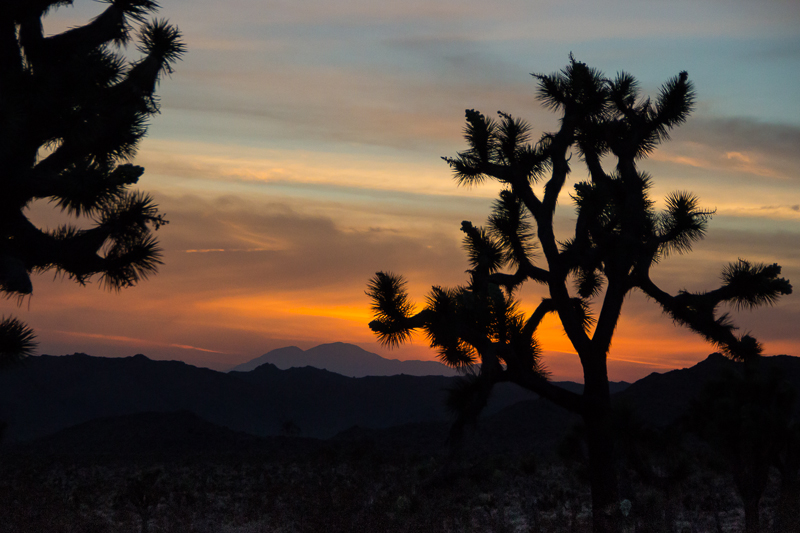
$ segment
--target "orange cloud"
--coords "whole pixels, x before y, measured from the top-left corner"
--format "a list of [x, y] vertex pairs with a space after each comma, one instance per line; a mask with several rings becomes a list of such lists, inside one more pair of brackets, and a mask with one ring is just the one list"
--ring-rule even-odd
[[734, 171], [761, 177], [783, 180], [787, 180], [791, 177], [783, 170], [772, 167], [769, 162], [753, 155], [747, 156], [740, 152], [718, 152], [708, 145], [699, 148], [706, 153], [702, 156], [687, 156], [675, 152], [676, 146], [667, 146], [657, 151], [651, 156], [652, 160], [720, 172], [725, 171]]
[[338, 187], [357, 187], [377, 191], [402, 191], [432, 195], [463, 196], [473, 197], [477, 195], [495, 197], [496, 187], [468, 191], [455, 187], [448, 166], [434, 156], [424, 163], [407, 158], [397, 153], [368, 154], [299, 150], [276, 150], [230, 145], [151, 139], [143, 147], [136, 161], [147, 169], [145, 177], [152, 180], [155, 188], [164, 187], [164, 179], [175, 182], [178, 178], [185, 193], [188, 180], [199, 182], [230, 182], [277, 184], [334, 184]]
[[749, 164], [753, 162], [752, 158], [740, 152], [728, 152], [725, 154], [728, 159], [734, 159], [745, 164]]

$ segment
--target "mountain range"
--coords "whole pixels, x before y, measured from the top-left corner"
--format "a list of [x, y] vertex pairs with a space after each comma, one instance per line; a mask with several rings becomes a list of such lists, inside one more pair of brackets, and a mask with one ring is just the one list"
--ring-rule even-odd
[[[189, 411], [214, 424], [258, 436], [277, 435], [289, 424], [307, 437], [328, 438], [351, 426], [384, 427], [419, 421], [447, 421], [449, 416], [444, 403], [447, 389], [453, 386], [455, 377], [397, 375], [354, 378], [311, 367], [280, 369], [268, 362], [248, 372], [231, 371], [224, 373], [175, 361], [154, 361], [141, 354], [124, 358], [93, 357], [83, 353], [63, 356], [43, 355], [29, 358], [17, 367], [0, 373], [0, 420], [7, 423], [5, 439], [10, 442], [28, 441], [94, 419], [146, 412]], [[534, 397], [531, 393], [513, 385], [507, 384], [498, 388], [486, 410], [491, 413], [524, 399]]]
[[[292, 448], [286, 439], [295, 439], [301, 447], [316, 439], [329, 439], [333, 442], [363, 440], [385, 447], [402, 446], [427, 452], [443, 448], [452, 417], [445, 407], [446, 390], [454, 385], [456, 377], [399, 375], [352, 378], [314, 367], [280, 369], [269, 362], [249, 371], [219, 372], [174, 361], [153, 361], [142, 355], [124, 358], [107, 358], [76, 354], [65, 356], [40, 356], [28, 358], [22, 365], [0, 373], [0, 420], [7, 423], [4, 442], [9, 445], [27, 445], [49, 450], [210, 450], [261, 449], [268, 443], [268, 450]], [[466, 445], [474, 450], [551, 449], [580, 419], [518, 386], [503, 384], [496, 387], [475, 431], [471, 431]], [[650, 375], [634, 383], [611, 383], [614, 400], [631, 406], [640, 419], [653, 426], [665, 426], [682, 414], [708, 381], [736, 364], [715, 353], [693, 367]], [[780, 368], [786, 378], [800, 390], [800, 359], [788, 356], [765, 357], [768, 364]], [[580, 393], [583, 385], [563, 381], [557, 385]]]
[[431, 375], [452, 376], [458, 375], [456, 370], [434, 361], [387, 359], [348, 343], [337, 342], [317, 346], [305, 351], [295, 346], [286, 347], [273, 350], [261, 356], [233, 368], [232, 371], [247, 372], [269, 362], [281, 370], [309, 366], [350, 377], [383, 376], [406, 374], [404, 375], [425, 376]]

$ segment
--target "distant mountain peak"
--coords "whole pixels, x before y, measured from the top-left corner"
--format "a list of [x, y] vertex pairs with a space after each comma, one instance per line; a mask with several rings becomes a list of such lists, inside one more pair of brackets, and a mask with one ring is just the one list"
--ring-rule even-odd
[[299, 368], [308, 366], [329, 371], [350, 377], [382, 376], [402, 374], [421, 376], [430, 375], [454, 376], [458, 373], [453, 369], [434, 361], [423, 361], [417, 360], [403, 361], [395, 359], [388, 359], [352, 344], [341, 342], [332, 342], [316, 346], [305, 351], [295, 346], [286, 347], [273, 350], [259, 357], [233, 368], [232, 371], [247, 372], [267, 363], [273, 364], [279, 369]]
[[318, 348], [329, 347], [343, 347], [354, 348], [366, 351], [356, 345], [339, 341], [328, 343], [323, 343], [309, 350], [313, 350]]

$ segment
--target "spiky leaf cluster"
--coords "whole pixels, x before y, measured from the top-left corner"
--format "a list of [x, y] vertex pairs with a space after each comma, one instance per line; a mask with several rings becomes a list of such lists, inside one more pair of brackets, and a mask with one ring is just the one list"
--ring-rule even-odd
[[[129, 162], [146, 133], [149, 118], [160, 110], [155, 91], [160, 80], [185, 51], [178, 29], [163, 20], [148, 20], [159, 4], [151, 0], [103, 0], [109, 6], [89, 23], [48, 37], [44, 33], [41, 19], [55, 8], [73, 3], [65, 0], [41, 0], [6, 2], [0, 22], [0, 130], [4, 138], [0, 146], [0, 165], [5, 170], [0, 180], [0, 291], [10, 294], [31, 294], [30, 273], [54, 269], [83, 284], [97, 275], [109, 289], [128, 287], [156, 271], [162, 252], [151, 231], [167, 222], [150, 197], [131, 190], [144, 170]], [[24, 209], [39, 199], [53, 202], [69, 215], [86, 217], [95, 224], [90, 227], [67, 224], [53, 231], [38, 228], [29, 221]], [[121, 46], [135, 39], [142, 57], [129, 61], [123, 54]]]
[[504, 190], [500, 194], [499, 200], [495, 201], [493, 211], [489, 218], [489, 235], [498, 243], [502, 256], [503, 263], [508, 266], [517, 267], [528, 264], [536, 248], [534, 230], [530, 215], [518, 197], [508, 190]]
[[501, 244], [484, 228], [475, 228], [469, 221], [462, 222], [462, 230], [465, 234], [463, 245], [467, 253], [472, 270], [484, 270], [489, 273], [495, 272], [504, 266], [505, 258]]
[[0, 369], [10, 366], [18, 362], [23, 358], [32, 355], [36, 345], [35, 336], [30, 328], [15, 318], [9, 317], [10, 318], [3, 317], [0, 321]]
[[558, 73], [546, 75], [542, 74], [532, 74], [538, 80], [538, 89], [537, 98], [546, 108], [562, 112], [565, 116], [572, 115], [590, 119], [601, 116], [607, 111], [609, 105], [608, 86], [602, 72], [576, 60], [570, 54], [570, 62], [563, 70]]
[[530, 136], [530, 127], [526, 122], [499, 111], [500, 123], [474, 110], [466, 110], [467, 124], [463, 133], [470, 149], [459, 153], [456, 158], [442, 158], [453, 167], [455, 178], [460, 185], [476, 185], [482, 183], [488, 174], [501, 169], [504, 173], [497, 178], [508, 183], [513, 179], [521, 179], [536, 181], [546, 167], [546, 159], [542, 146], [532, 146], [528, 143]]
[[648, 98], [641, 100], [639, 96], [639, 87], [635, 79], [627, 73], [620, 72], [615, 79], [606, 81], [611, 105], [607, 114], [608, 129], [606, 145], [617, 157], [632, 157], [639, 158], [647, 156], [662, 142], [669, 138], [669, 130], [685, 122], [694, 106], [695, 96], [693, 86], [688, 80], [688, 75], [685, 71], [663, 84], [655, 101]]
[[781, 267], [777, 264], [768, 265], [760, 263], [751, 263], [745, 260], [740, 259], [724, 268], [721, 277], [724, 285], [721, 290], [728, 293], [724, 299], [739, 309], [752, 309], [764, 305], [774, 305], [780, 296], [791, 294], [792, 288], [786, 279], [777, 277], [781, 274]]
[[431, 347], [436, 351], [439, 358], [444, 364], [456, 368], [465, 368], [474, 364], [480, 359], [474, 347], [469, 341], [481, 336], [479, 332], [470, 330], [470, 325], [475, 325], [484, 330], [484, 324], [478, 324], [478, 318], [475, 307], [474, 296], [462, 288], [454, 289], [445, 289], [438, 287], [433, 287], [426, 300], [426, 318], [423, 327]]
[[410, 329], [407, 324], [414, 306], [408, 299], [408, 295], [405, 287], [406, 283], [402, 277], [389, 273], [379, 272], [373, 277], [368, 286], [367, 294], [372, 301], [372, 308], [375, 319], [370, 323], [370, 327], [378, 336], [381, 343], [390, 346], [397, 346], [410, 338]]
[[530, 371], [545, 372], [539, 361], [540, 351], [532, 330], [526, 327], [526, 323], [515, 301], [507, 296], [499, 287], [493, 284], [484, 284], [481, 290], [474, 282], [472, 286], [449, 288], [433, 287], [421, 311], [414, 313], [414, 307], [408, 298], [404, 279], [388, 273], [378, 272], [369, 283], [367, 294], [370, 298], [375, 319], [369, 325], [384, 345], [395, 346], [409, 339], [413, 330], [420, 329], [424, 332], [430, 344], [437, 352], [441, 361], [451, 367], [465, 369], [477, 363], [484, 352], [492, 351], [498, 361]]
[[691, 250], [692, 243], [698, 241], [704, 237], [708, 223], [714, 211], [700, 209], [698, 197], [685, 192], [677, 192], [668, 196], [666, 200], [666, 208], [661, 215], [659, 220], [658, 237], [661, 242], [659, 252], [665, 255], [672, 253], [685, 253]]

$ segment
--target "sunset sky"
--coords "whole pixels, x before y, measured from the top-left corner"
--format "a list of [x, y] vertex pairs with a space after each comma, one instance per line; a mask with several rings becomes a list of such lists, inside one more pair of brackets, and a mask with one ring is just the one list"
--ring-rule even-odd
[[[166, 262], [156, 277], [118, 294], [103, 291], [97, 282], [85, 288], [47, 273], [34, 278], [34, 295], [17, 308], [14, 299], [2, 303], [2, 314], [14, 314], [36, 329], [40, 353], [121, 356], [143, 353], [154, 359], [175, 359], [223, 370], [279, 347], [295, 345], [305, 349], [324, 342], [345, 341], [390, 358], [434, 358], [422, 336], [396, 351], [379, 347], [367, 326], [370, 316], [365, 284], [378, 269], [404, 274], [414, 301], [421, 302], [432, 284], [451, 286], [465, 281], [466, 260], [461, 249], [461, 220], [484, 224], [499, 187], [458, 188], [441, 157], [463, 150], [464, 109], [474, 108], [493, 115], [498, 109], [528, 120], [537, 134], [557, 128], [556, 116], [537, 105], [531, 73], [550, 73], [565, 67], [569, 53], [610, 76], [623, 69], [640, 79], [644, 92], [655, 95], [662, 82], [686, 69], [698, 95], [696, 111], [641, 168], [654, 176], [654, 199], [680, 189], [697, 193], [705, 207], [717, 209], [707, 236], [689, 255], [672, 258], [658, 266], [654, 275], [667, 291], [715, 289], [722, 266], [739, 258], [783, 265], [783, 276], [800, 285], [800, 4], [792, 0], [702, 1], [374, 0], [161, 0], [161, 16], [179, 26], [189, 51], [172, 76], [160, 83], [161, 115], [156, 116], [134, 162], [147, 168], [138, 188], [152, 193], [171, 223], [158, 231]], [[691, 332], [674, 326], [653, 303], [636, 293], [627, 300], [609, 357], [611, 379], [635, 380], [652, 372], [691, 366], [714, 349]], [[800, 354], [800, 299], [796, 291], [772, 308], [732, 313], [740, 326], [763, 342], [766, 354]], [[553, 320], [540, 333], [548, 367], [557, 379], [581, 379], [577, 358]], [[45, 30], [52, 33], [87, 21], [106, 6], [87, 0], [75, 0], [75, 8], [61, 8], [45, 18]], [[566, 193], [560, 203], [559, 234], [566, 239], [575, 213]], [[51, 227], [65, 220], [46, 205], [31, 208], [34, 219]], [[524, 308], [531, 309], [543, 294], [533, 287], [522, 292]], [[575, 158], [572, 182], [586, 174]]]

